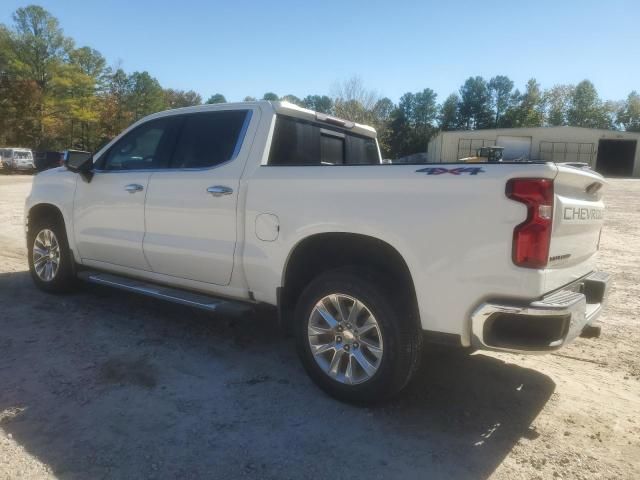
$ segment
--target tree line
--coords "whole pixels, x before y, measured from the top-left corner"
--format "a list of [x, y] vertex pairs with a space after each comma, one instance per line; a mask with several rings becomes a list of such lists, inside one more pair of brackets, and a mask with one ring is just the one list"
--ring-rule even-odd
[[[148, 71], [126, 73], [120, 66], [109, 66], [99, 51], [87, 46], [78, 47], [73, 40], [65, 35], [57, 19], [42, 7], [31, 5], [14, 11], [12, 25], [0, 25], [0, 146], [26, 146], [40, 150], [61, 150], [69, 148], [92, 150], [143, 116], [162, 110], [202, 104], [204, 99], [195, 91], [164, 88]], [[304, 107], [376, 127], [384, 157], [395, 158], [427, 151], [428, 140], [440, 130], [472, 129], [568, 125], [595, 128], [640, 131], [640, 94], [633, 90], [624, 101], [603, 101], [592, 83], [587, 79], [575, 85], [558, 85], [545, 89], [532, 77], [521, 92], [507, 76], [498, 75], [488, 80], [480, 76], [469, 77], [456, 93], [452, 93], [440, 104], [433, 89], [405, 93], [397, 103], [365, 87], [361, 79], [356, 77], [337, 83], [329, 95], [310, 94], [302, 98], [268, 92], [259, 98], [267, 100], [285, 100]], [[226, 103], [225, 95], [216, 92], [203, 103]], [[249, 96], [243, 101], [252, 101], [258, 98]]]

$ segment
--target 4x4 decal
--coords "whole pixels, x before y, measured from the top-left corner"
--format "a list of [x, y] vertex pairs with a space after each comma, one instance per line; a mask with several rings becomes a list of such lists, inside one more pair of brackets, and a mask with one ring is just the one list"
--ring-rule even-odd
[[429, 167], [417, 170], [416, 169], [416, 173], [425, 173], [428, 175], [439, 175], [448, 173], [454, 175], [459, 175], [464, 174], [475, 175], [486, 172], [480, 167], [458, 167], [454, 168], [434, 167]]

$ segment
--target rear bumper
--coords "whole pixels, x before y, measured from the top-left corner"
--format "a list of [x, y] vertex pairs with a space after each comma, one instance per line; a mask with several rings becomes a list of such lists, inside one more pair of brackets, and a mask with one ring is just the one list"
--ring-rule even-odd
[[4, 163], [4, 168], [17, 171], [30, 171], [35, 170], [35, 164], [28, 162], [14, 162], [10, 163]]
[[585, 277], [545, 296], [541, 299], [525, 304], [493, 301], [481, 304], [472, 315], [472, 345], [476, 348], [480, 349], [526, 353], [539, 353], [557, 350], [581, 334], [584, 329], [598, 318], [601, 312], [607, 296], [611, 278], [609, 274], [602, 272], [593, 272]]
[[23, 171], [30, 171], [35, 170], [35, 166], [32, 164], [15, 164], [13, 168], [14, 170]]

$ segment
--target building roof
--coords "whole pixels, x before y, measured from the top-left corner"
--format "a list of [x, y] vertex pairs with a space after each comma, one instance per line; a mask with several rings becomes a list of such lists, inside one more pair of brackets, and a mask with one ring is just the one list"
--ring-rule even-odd
[[640, 138], [640, 132], [633, 132], [605, 129], [601, 129], [573, 126], [542, 126], [540, 127], [524, 127], [502, 128], [479, 129], [475, 130], [457, 130], [443, 131], [439, 133], [448, 134], [473, 133], [481, 134], [483, 132], [508, 132], [515, 133], [535, 130], [539, 131], [562, 130], [570, 130], [589, 131], [610, 134], [619, 134], [619, 135], [636, 137]]

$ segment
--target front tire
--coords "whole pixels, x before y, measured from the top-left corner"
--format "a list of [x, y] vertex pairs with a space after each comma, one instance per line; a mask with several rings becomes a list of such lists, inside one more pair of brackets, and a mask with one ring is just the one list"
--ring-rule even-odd
[[35, 221], [30, 225], [27, 237], [29, 270], [33, 280], [37, 287], [44, 291], [52, 293], [61, 293], [71, 291], [75, 281], [73, 265], [73, 258], [69, 246], [63, 222], [57, 219], [44, 218]]
[[297, 304], [294, 321], [297, 349], [305, 370], [317, 385], [334, 398], [351, 403], [376, 403], [391, 397], [399, 392], [407, 385], [418, 368], [421, 355], [422, 335], [411, 306], [404, 300], [406, 295], [394, 295], [393, 289], [386, 285], [380, 277], [363, 270], [344, 269], [327, 272], [314, 279], [303, 292]]

